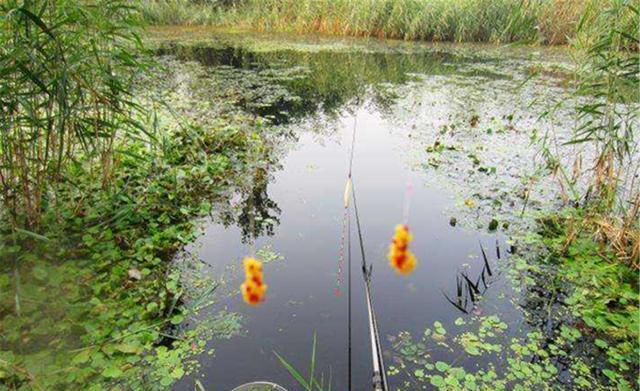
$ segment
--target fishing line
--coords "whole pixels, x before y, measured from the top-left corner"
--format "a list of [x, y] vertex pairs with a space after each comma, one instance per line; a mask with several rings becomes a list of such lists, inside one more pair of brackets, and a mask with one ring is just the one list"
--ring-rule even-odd
[[251, 194], [249, 198], [249, 223], [250, 227], [249, 234], [250, 235], [249, 242], [249, 249], [251, 257], [255, 258], [256, 254], [256, 244], [255, 246], [256, 238], [255, 215], [254, 217], [255, 209], [254, 210], [255, 204], [255, 195], [252, 188], [250, 190]]
[[357, 125], [357, 114], [358, 113], [354, 114], [354, 121], [353, 128], [351, 145], [350, 158], [349, 165], [348, 178], [351, 178], [352, 174], [353, 161], [354, 155], [355, 141]]
[[337, 297], [341, 296], [341, 286], [344, 281], [343, 275], [344, 255], [347, 224], [349, 209], [349, 201], [351, 186], [351, 182], [353, 162], [356, 132], [357, 126], [357, 112], [354, 116], [354, 119], [350, 149], [348, 156], [348, 169], [347, 180], [345, 186], [343, 202], [344, 208], [342, 220], [342, 230], [340, 244], [335, 286], [334, 293]]
[[344, 209], [342, 221], [342, 227], [340, 243], [338, 262], [337, 270], [336, 275], [336, 280], [334, 293], [336, 297], [340, 297], [342, 293], [341, 292], [341, 285], [343, 282], [343, 268], [345, 252], [345, 244], [347, 225], [347, 220], [348, 208], [345, 207]]
[[351, 276], [352, 265], [351, 258], [352, 260], [351, 241], [351, 215], [352, 214], [348, 213], [347, 223], [348, 251], [348, 319], [348, 390], [351, 391], [352, 379], [352, 311], [351, 309], [352, 305], [351, 294], [352, 281]]
[[351, 216], [349, 208], [352, 183], [352, 170], [354, 157], [355, 141], [357, 125], [357, 112], [353, 118], [353, 127], [350, 148], [348, 155], [348, 170], [343, 197], [343, 207], [342, 228], [337, 269], [336, 276], [336, 281], [334, 293], [337, 297], [341, 296], [341, 286], [344, 281], [343, 273], [343, 269], [345, 254], [345, 240], [346, 240], [348, 280], [347, 283], [348, 307], [348, 323], [347, 321], [348, 343], [347, 351], [348, 359], [348, 390], [351, 390], [352, 382], [352, 284], [351, 274], [352, 266], [351, 235]]
[[404, 199], [403, 204], [403, 216], [402, 221], [404, 225], [408, 225], [410, 207], [413, 193], [413, 179], [412, 181], [413, 172], [411, 172], [406, 184]]
[[[351, 214], [347, 212], [348, 242], [348, 389], [351, 390], [352, 380], [352, 297], [352, 281], [351, 274], [352, 268], [351, 245], [351, 231], [350, 227], [351, 223]], [[349, 202], [349, 196], [352, 191], [352, 172], [357, 124], [357, 113], [355, 113], [352, 135], [350, 156], [348, 177], [344, 197], [344, 202], [345, 208], [348, 212]]]

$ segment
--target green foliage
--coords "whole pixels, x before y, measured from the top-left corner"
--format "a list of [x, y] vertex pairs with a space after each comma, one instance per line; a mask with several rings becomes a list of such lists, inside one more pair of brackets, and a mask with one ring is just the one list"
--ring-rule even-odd
[[[619, 184], [627, 172], [634, 172], [639, 166], [633, 162], [637, 140], [634, 134], [637, 117], [637, 104], [640, 100], [640, 88], [639, 77], [640, 57], [637, 52], [639, 43], [637, 30], [626, 28], [630, 20], [635, 21], [636, 28], [640, 17], [638, 9], [631, 2], [621, 1], [603, 12], [612, 23], [595, 32], [595, 41], [587, 46], [586, 58], [582, 59], [583, 68], [580, 73], [580, 81], [578, 93], [589, 97], [586, 102], [577, 107], [579, 125], [569, 144], [591, 144], [597, 152], [593, 166], [593, 173], [585, 197], [596, 199], [607, 211], [616, 206], [621, 206], [625, 212], [627, 202], [640, 202], [634, 199], [640, 195], [637, 190], [628, 189], [632, 184], [624, 183], [621, 191]], [[629, 54], [625, 49], [636, 50]]]
[[[45, 241], [14, 231], [5, 235], [2, 242], [3, 276], [14, 275], [14, 280], [4, 278], [0, 303], [3, 312], [0, 380], [10, 387], [29, 385], [36, 388], [51, 389], [56, 387], [96, 389], [112, 386], [127, 389], [163, 389], [193, 367], [187, 357], [202, 351], [207, 335], [233, 335], [239, 328], [237, 316], [223, 313], [178, 337], [168, 335], [173, 325], [179, 324], [198, 309], [177, 304], [186, 298], [177, 273], [169, 271], [167, 262], [194, 234], [194, 218], [208, 214], [213, 200], [224, 201], [223, 192], [229, 190], [245, 168], [248, 156], [261, 145], [248, 121], [205, 130], [184, 125], [160, 150], [153, 152], [142, 142], [129, 142], [114, 172], [114, 186], [107, 191], [83, 170], [64, 173], [71, 179], [65, 186], [60, 184], [58, 208], [43, 215]], [[209, 300], [190, 298], [199, 307]], [[157, 344], [163, 339], [168, 339], [167, 346]], [[205, 289], [204, 293], [210, 295], [215, 289]]]
[[135, 32], [137, 22], [135, 10], [127, 1], [98, 1], [94, 4], [69, 0], [51, 1], [38, 0], [30, 1], [8, 0], [0, 3], [0, 80], [0, 191], [4, 210], [17, 226], [36, 226], [45, 207], [55, 205], [56, 199], [52, 191], [57, 183], [64, 179], [65, 170], [69, 164], [77, 164], [79, 159], [90, 159], [100, 163], [91, 167], [102, 174], [103, 183], [109, 183], [112, 172], [114, 142], [121, 137], [140, 137], [144, 130], [135, 120], [139, 107], [131, 101], [131, 78], [146, 67], [141, 57], [141, 44]]
[[[509, 338], [507, 332], [508, 325], [495, 316], [476, 317], [464, 322], [465, 331], [456, 330], [451, 333], [452, 337], [444, 338], [442, 333], [435, 333], [429, 328], [417, 339], [406, 332], [401, 333], [394, 339], [393, 346], [396, 357], [396, 364], [389, 367], [388, 375], [404, 378], [404, 386], [399, 389], [430, 389], [435, 388], [441, 390], [502, 390], [565, 389], [559, 379], [568, 375], [572, 386], [579, 388], [589, 384], [598, 389], [608, 389], [593, 377], [588, 366], [582, 358], [572, 356], [572, 351], [576, 346], [581, 334], [578, 329], [564, 326], [549, 339], [539, 332], [530, 332], [523, 336]], [[479, 368], [471, 370], [455, 364], [463, 359], [481, 356], [497, 356], [502, 365], [498, 368], [493, 364], [479, 364]], [[436, 353], [447, 351], [462, 352], [453, 362], [435, 361], [432, 358]], [[559, 369], [559, 359], [571, 362], [563, 375]], [[629, 389], [627, 383], [621, 382], [622, 389]], [[463, 322], [456, 322], [456, 327], [463, 327]]]
[[[555, 44], [569, 43], [575, 40], [588, 41], [596, 29], [614, 20], [612, 16], [598, 17], [598, 9], [607, 5], [619, 3], [619, 0], [598, 1], [594, 0], [578, 0], [574, 1], [558, 0], [529, 1], [511, 0], [282, 0], [253, 0], [222, 2], [218, 1], [200, 3], [171, 0], [144, 0], [145, 18], [155, 24], [209, 24], [271, 31], [318, 32], [340, 35], [369, 36], [415, 40], [468, 42], [511, 42], [522, 41]], [[632, 19], [626, 17], [623, 31], [631, 33], [635, 27]]]
[[536, 40], [535, 15], [528, 9], [520, 8], [523, 2], [511, 1], [440, 1], [436, 0], [374, 1], [346, 0], [338, 1], [308, 1], [284, 2], [270, 1], [249, 1], [240, 12], [240, 19], [247, 18], [261, 28], [273, 30], [317, 31], [341, 35], [371, 36], [417, 40], [450, 41], [481, 41], [508, 42], [516, 40]]
[[592, 334], [592, 342], [597, 350], [604, 353], [609, 367], [602, 370], [612, 383], [624, 383], [626, 379], [632, 381], [639, 370], [637, 358], [640, 353], [640, 343], [637, 332], [640, 328], [640, 300], [638, 296], [639, 287], [637, 269], [617, 260], [611, 249], [593, 240], [593, 233], [584, 232], [572, 241], [568, 239], [565, 232], [545, 237], [545, 242], [551, 249], [565, 279], [573, 287], [565, 301], [572, 315], [582, 321]]
[[[585, 231], [568, 241], [565, 224], [547, 222], [542, 236], [526, 239], [547, 246], [547, 256], [534, 259], [513, 258], [508, 272], [514, 276], [521, 275], [513, 281], [522, 284], [523, 300], [522, 310], [528, 323], [533, 326], [527, 330], [515, 329], [494, 315], [455, 319], [455, 330], [445, 330], [441, 322], [436, 322], [420, 336], [414, 336], [404, 331], [392, 340], [397, 363], [389, 368], [389, 375], [403, 378], [405, 389], [428, 389], [432, 386], [444, 390], [499, 390], [560, 389], [630, 390], [637, 386], [640, 316], [637, 270], [619, 261], [609, 248], [593, 240], [592, 232]], [[472, 370], [467, 366], [455, 365], [468, 360], [478, 363], [478, 367]], [[455, 359], [451, 361], [436, 361], [435, 357], [447, 357], [453, 351]], [[552, 328], [534, 327], [538, 325], [553, 324]], [[485, 356], [489, 365], [476, 360]], [[499, 368], [495, 362], [503, 364]], [[538, 315], [543, 317], [541, 324]]]
[[200, 1], [188, 0], [142, 0], [139, 2], [142, 17], [151, 24], [162, 25], [190, 24], [199, 25], [203, 25], [212, 24], [216, 22], [220, 13], [219, 7], [226, 3], [222, 0], [204, 0]]
[[[580, 34], [574, 45], [580, 49], [576, 55], [577, 70], [575, 75], [577, 87], [574, 93], [580, 100], [575, 108], [576, 126], [570, 139], [560, 141], [552, 134], [542, 139], [541, 144], [548, 169], [557, 175], [563, 188], [571, 190], [568, 198], [575, 202], [591, 208], [606, 217], [620, 217], [624, 219], [620, 230], [624, 231], [637, 220], [640, 203], [640, 193], [633, 179], [640, 168], [638, 160], [637, 120], [638, 104], [640, 100], [639, 68], [640, 62], [637, 28], [640, 16], [637, 6], [633, 1], [619, 0], [603, 5], [591, 5], [576, 28]], [[564, 156], [569, 145], [575, 145], [579, 147], [573, 159], [568, 159]], [[588, 162], [583, 166], [583, 160], [586, 156]], [[560, 149], [553, 144], [561, 144]], [[619, 236], [626, 236], [625, 231]]]
[[314, 332], [309, 372], [309, 378], [307, 379], [291, 364], [279, 354], [274, 351], [274, 354], [287, 371], [305, 391], [325, 391], [323, 390], [331, 391], [332, 385], [332, 380], [330, 376], [325, 389], [324, 374], [318, 379], [315, 372], [316, 366], [316, 352], [317, 340], [316, 335]]

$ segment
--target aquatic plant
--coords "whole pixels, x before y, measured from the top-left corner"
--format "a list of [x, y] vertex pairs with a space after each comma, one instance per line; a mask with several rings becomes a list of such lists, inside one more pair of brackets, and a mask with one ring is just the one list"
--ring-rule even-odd
[[406, 275], [411, 273], [415, 269], [416, 263], [416, 259], [413, 253], [408, 248], [409, 244], [413, 239], [411, 234], [407, 225], [400, 224], [396, 226], [394, 236], [390, 245], [389, 250], [388, 257], [390, 264], [398, 273]]
[[186, 127], [167, 142], [164, 149], [149, 156], [142, 142], [130, 143], [114, 174], [118, 189], [114, 194], [106, 191], [90, 177], [79, 173], [72, 182], [61, 186], [57, 208], [47, 210], [42, 218], [46, 229], [39, 238], [17, 231], [1, 234], [0, 251], [0, 279], [3, 337], [0, 341], [0, 383], [8, 388], [31, 387], [35, 389], [76, 389], [92, 387], [154, 390], [164, 389], [193, 369], [192, 355], [204, 351], [206, 339], [213, 335], [234, 335], [239, 329], [238, 315], [221, 313], [210, 319], [201, 319], [203, 325], [180, 333], [176, 326], [210, 303], [218, 285], [213, 281], [203, 281], [199, 293], [187, 291], [178, 272], [170, 270], [168, 261], [194, 236], [194, 218], [208, 215], [214, 198], [226, 202], [219, 192], [231, 189], [234, 177], [240, 177], [245, 161], [243, 156], [257, 142], [246, 131], [252, 127], [247, 123], [237, 123], [218, 130]]
[[[151, 148], [145, 138], [116, 138], [117, 156], [111, 168], [111, 185], [105, 186], [90, 173], [100, 173], [100, 161], [88, 160], [85, 167], [68, 166], [56, 187], [56, 203], [43, 206], [38, 233], [4, 225], [0, 237], [0, 300], [2, 337], [0, 341], [0, 388], [66, 389], [107, 388], [145, 390], [165, 389], [197, 367], [192, 355], [202, 353], [209, 338], [216, 336], [226, 338], [240, 331], [240, 316], [225, 311], [199, 315], [196, 328], [181, 328], [181, 324], [214, 301], [218, 290], [217, 278], [199, 279], [195, 286], [186, 286], [183, 274], [174, 269], [181, 262], [171, 263], [177, 252], [195, 237], [196, 220], [209, 215], [213, 208], [230, 209], [229, 198], [246, 185], [244, 179], [252, 174], [256, 156], [270, 160], [260, 132], [264, 120], [245, 113], [219, 96], [208, 96], [217, 110], [211, 121], [201, 126], [193, 125], [192, 118], [166, 104], [159, 107], [153, 119], [157, 127], [158, 144]], [[168, 90], [145, 80], [144, 88], [167, 103]], [[135, 89], [132, 93], [138, 100], [148, 96]], [[142, 101], [150, 106], [157, 102]]]
[[[456, 330], [445, 329], [442, 323], [435, 321], [433, 327], [428, 327], [421, 335], [415, 337], [405, 331], [391, 338], [396, 359], [396, 364], [389, 368], [390, 375], [404, 379], [404, 385], [409, 389], [465, 390], [508, 390], [545, 389], [557, 379], [559, 372], [554, 362], [554, 356], [543, 353], [545, 340], [541, 333], [531, 332], [523, 338], [507, 339], [505, 335], [510, 326], [495, 315], [468, 319], [462, 318], [455, 319]], [[572, 347], [579, 334], [576, 329], [567, 328], [557, 335], [554, 341], [557, 345], [556, 355], [560, 355]], [[467, 358], [490, 357], [498, 355], [504, 366], [498, 367], [490, 363], [480, 362], [477, 368], [470, 369], [457, 364], [460, 359]], [[452, 362], [438, 361], [432, 358], [438, 350], [454, 349], [460, 353], [458, 359]], [[580, 378], [578, 384], [590, 381], [591, 377], [585, 376]]]
[[[640, 353], [640, 341], [637, 336], [640, 325], [640, 308], [638, 272], [627, 259], [619, 259], [615, 249], [593, 240], [593, 225], [586, 224], [577, 232], [572, 225], [576, 222], [583, 223], [584, 217], [580, 215], [582, 210], [567, 211], [560, 216], [544, 220], [541, 238], [550, 250], [547, 267], [558, 268], [564, 282], [572, 284], [566, 288], [564, 303], [567, 312], [582, 322], [582, 331], [596, 350], [601, 354], [600, 359], [605, 365], [591, 366], [592, 371], [603, 375], [609, 383], [617, 385], [623, 389], [626, 384], [637, 384], [639, 367], [637, 358]], [[546, 278], [542, 275], [537, 278]]]
[[[442, 322], [436, 321], [422, 333], [414, 335], [404, 332], [389, 337], [394, 353], [394, 365], [389, 367], [389, 375], [400, 381], [406, 389], [471, 390], [492, 389], [501, 390], [522, 389], [562, 389], [631, 390], [636, 383], [638, 346], [637, 333], [639, 314], [636, 275], [622, 263], [605, 266], [607, 261], [598, 255], [598, 246], [586, 236], [579, 237], [567, 251], [563, 248], [565, 240], [561, 225], [548, 224], [549, 230], [542, 237], [553, 252], [538, 264], [528, 262], [520, 256], [514, 256], [509, 271], [515, 283], [524, 285], [526, 294], [522, 306], [529, 331], [512, 333], [515, 327], [521, 328], [521, 324], [508, 324], [496, 315], [480, 316], [465, 315], [456, 319], [451, 328], [445, 328]], [[451, 351], [458, 353], [453, 360], [442, 359]], [[468, 360], [478, 363], [472, 367], [464, 365]], [[497, 359], [501, 366], [494, 364]]]

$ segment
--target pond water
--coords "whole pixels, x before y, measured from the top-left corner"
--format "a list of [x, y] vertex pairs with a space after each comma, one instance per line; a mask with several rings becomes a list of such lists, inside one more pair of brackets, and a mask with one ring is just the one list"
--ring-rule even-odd
[[[177, 86], [182, 108], [206, 124], [210, 117], [203, 114], [221, 109], [206, 106], [212, 95], [229, 94], [237, 108], [268, 119], [269, 158], [250, 172], [246, 191], [236, 195], [233, 208], [204, 222], [202, 236], [186, 251], [202, 260], [204, 273], [224, 281], [225, 293], [208, 311], [225, 310], [242, 314], [243, 334], [230, 339], [210, 341], [214, 354], [199, 356], [200, 370], [178, 383], [176, 389], [192, 391], [196, 377], [207, 390], [229, 390], [248, 381], [269, 380], [292, 390], [301, 389], [274, 355], [276, 351], [305, 375], [309, 368], [313, 335], [317, 334], [317, 372], [330, 379], [334, 390], [347, 389], [348, 320], [347, 258], [343, 259], [342, 284], [337, 285], [344, 211], [343, 200], [352, 137], [355, 128], [353, 173], [366, 257], [373, 266], [373, 297], [387, 366], [395, 364], [392, 343], [402, 330], [420, 335], [426, 327], [440, 321], [447, 329], [459, 318], [495, 313], [510, 326], [505, 339], [530, 327], [519, 308], [520, 295], [504, 273], [513, 245], [508, 238], [530, 226], [532, 213], [557, 199], [548, 182], [537, 177], [534, 164], [540, 152], [533, 142], [551, 129], [562, 129], [568, 120], [561, 108], [549, 119], [544, 113], [551, 102], [569, 99], [563, 74], [567, 61], [563, 52], [477, 46], [454, 46], [307, 37], [223, 35], [200, 31], [159, 37], [161, 58], [169, 67], [165, 82]], [[372, 371], [366, 307], [355, 224], [352, 224], [352, 389], [368, 389]], [[419, 262], [410, 276], [400, 276], [387, 264], [386, 255], [395, 225], [403, 222], [405, 207], [414, 239], [411, 247]], [[242, 257], [253, 254], [265, 260], [264, 272], [268, 289], [266, 301], [256, 308], [245, 305], [239, 293]], [[475, 281], [484, 273], [487, 288], [478, 300], [459, 301], [460, 309], [452, 305], [462, 273]], [[434, 360], [452, 361], [460, 355], [454, 349], [433, 352]], [[458, 362], [467, 369], [493, 359], [484, 356], [479, 359]], [[481, 244], [486, 250], [491, 276], [481, 255]], [[401, 385], [396, 377], [389, 377], [392, 387]]]

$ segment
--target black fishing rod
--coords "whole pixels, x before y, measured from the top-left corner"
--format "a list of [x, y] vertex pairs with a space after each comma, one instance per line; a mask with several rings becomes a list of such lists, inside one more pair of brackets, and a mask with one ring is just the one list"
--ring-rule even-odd
[[355, 187], [351, 181], [354, 210], [356, 218], [356, 223], [362, 259], [361, 269], [363, 278], [365, 283], [365, 295], [367, 303], [369, 327], [373, 369], [372, 384], [374, 391], [387, 391], [388, 389], [385, 368], [379, 334], [377, 319], [375, 315], [375, 311], [372, 300], [371, 287], [372, 265], [368, 265], [366, 261], [362, 232], [357, 205], [355, 191]]
[[[366, 261], [362, 231], [360, 222], [354, 185], [352, 179], [352, 172], [357, 124], [357, 116], [354, 115], [354, 121], [349, 162], [349, 166], [345, 196], [345, 208], [349, 207], [349, 192], [352, 195], [362, 262], [361, 266], [362, 274], [365, 284], [365, 293], [367, 304], [372, 358], [373, 370], [372, 383], [374, 391], [388, 391], [387, 382], [376, 316], [372, 301], [371, 286], [372, 265], [368, 265]], [[349, 233], [348, 238], [348, 268], [349, 272], [348, 279], [349, 310], [348, 327], [348, 350], [349, 374], [348, 378], [350, 391], [351, 387], [351, 290], [351, 237]], [[350, 232], [350, 213], [347, 218], [349, 230]]]

